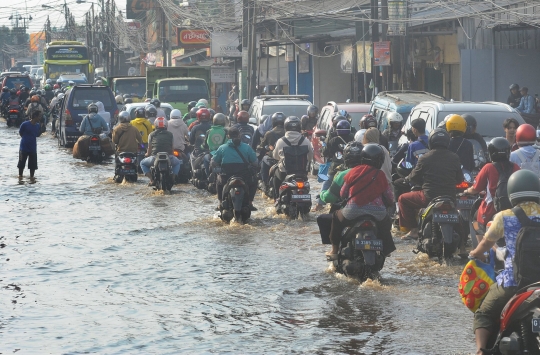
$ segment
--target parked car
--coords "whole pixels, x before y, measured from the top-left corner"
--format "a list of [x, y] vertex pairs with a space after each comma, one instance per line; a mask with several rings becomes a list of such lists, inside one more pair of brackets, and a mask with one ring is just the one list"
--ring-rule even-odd
[[321, 155], [320, 151], [321, 149], [320, 138], [326, 135], [332, 124], [332, 119], [339, 110], [346, 110], [351, 117], [351, 126], [357, 128], [358, 128], [360, 119], [366, 114], [368, 113], [371, 106], [369, 103], [336, 103], [331, 101], [321, 108], [318, 121], [316, 125], [314, 134], [310, 137], [314, 152], [314, 156], [312, 164], [312, 172], [314, 173], [318, 170], [319, 164], [325, 163], [325, 159]]
[[[142, 102], [140, 103], [135, 103], [127, 104], [123, 107], [122, 111], [125, 111], [129, 113], [131, 117], [131, 119], [135, 119], [136, 109], [139, 107], [144, 107], [148, 105], [148, 103]], [[160, 106], [164, 111], [166, 115], [166, 119], [169, 120], [171, 111], [174, 109], [170, 104], [166, 103], [160, 103]]]
[[28, 75], [19, 73], [17, 74], [7, 74], [7, 75], [3, 77], [2, 83], [2, 87], [6, 86], [11, 89], [11, 88], [15, 88], [18, 89], [22, 86], [29, 87], [27, 88], [31, 88], [33, 87], [33, 83], [31, 79]]
[[299, 118], [307, 113], [307, 108], [312, 104], [308, 99], [308, 95], [262, 95], [260, 96], [256, 96], [253, 101], [249, 111], [250, 117], [256, 118], [256, 125], [259, 125], [260, 119], [263, 115], [270, 115], [270, 116], [276, 112], [283, 112], [286, 117], [291, 116], [297, 116]]
[[103, 103], [106, 111], [110, 114], [110, 122], [116, 122], [119, 111], [113, 94], [109, 86], [88, 84], [81, 84], [70, 89], [66, 92], [61, 109], [57, 127], [59, 146], [72, 146], [82, 134], [78, 131], [83, 119], [88, 113], [87, 108], [90, 103], [99, 101]]
[[[425, 101], [415, 106], [409, 116], [409, 120], [404, 124], [403, 131], [406, 132], [410, 127], [410, 122], [415, 119], [420, 118], [426, 120], [426, 130], [431, 131], [437, 127], [439, 123], [443, 121], [446, 116], [450, 114], [471, 114], [476, 118], [477, 124], [477, 132], [488, 142], [495, 137], [504, 137], [505, 133], [503, 127], [504, 120], [508, 118], [514, 118], [521, 124], [525, 122], [518, 112], [507, 104], [496, 102], [483, 102], [479, 103], [471, 102], [447, 102]], [[408, 140], [404, 134], [399, 141], [400, 145]]]
[[396, 112], [400, 113], [404, 120], [405, 123], [411, 111], [417, 104], [424, 101], [445, 102], [445, 98], [431, 93], [419, 91], [407, 91], [384, 91], [379, 93], [374, 99], [371, 104], [370, 113], [377, 119], [378, 127], [381, 132], [387, 128], [388, 124], [386, 117], [387, 112]]

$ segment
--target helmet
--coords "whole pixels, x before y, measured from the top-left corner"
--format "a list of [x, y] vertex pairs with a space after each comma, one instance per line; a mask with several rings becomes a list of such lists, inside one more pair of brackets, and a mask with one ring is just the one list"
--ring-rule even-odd
[[270, 116], [265, 114], [266, 115], [262, 115], [260, 119], [260, 125], [262, 125], [266, 120], [270, 118]]
[[249, 115], [247, 111], [242, 110], [242, 111], [239, 112], [237, 116], [237, 122], [242, 123], [248, 123], [249, 121]]
[[473, 116], [469, 114], [465, 114], [461, 115], [465, 120], [467, 124], [467, 127], [471, 127], [476, 128], [477, 126], [477, 122], [474, 116]]
[[225, 126], [227, 122], [227, 117], [222, 113], [218, 113], [214, 115], [213, 120], [213, 125], [218, 126]]
[[149, 102], [157, 108], [161, 107], [160, 106], [160, 100], [156, 98], [154, 98]]
[[510, 156], [511, 147], [509, 142], [504, 138], [498, 137], [491, 140], [488, 146], [488, 151], [490, 158], [492, 162], [508, 161]]
[[342, 109], [341, 108], [338, 112], [338, 114], [346, 118], [349, 116], [348, 112], [346, 110]]
[[136, 118], [144, 118], [146, 117], [145, 108], [143, 107], [138, 107], [135, 112]]
[[510, 91], [515, 90], [513, 89], [519, 90], [519, 85], [517, 84], [511, 84], [509, 88]]
[[335, 129], [337, 127], [337, 123], [340, 121], [346, 120], [347, 119], [343, 116], [339, 115], [335, 115], [332, 119], [332, 125]]
[[307, 113], [308, 117], [316, 117], [319, 111], [318, 107], [314, 105], [309, 105], [307, 109]]
[[9, 90], [10, 89], [6, 86], [5, 85], [2, 89], [3, 92], [8, 92]]
[[146, 118], [150, 118], [157, 117], [157, 109], [153, 106], [152, 106], [147, 109], [145, 109]]
[[150, 104], [148, 104], [144, 107], [145, 109], [146, 110], [147, 110], [151, 108], [151, 107], [155, 107], [154, 108], [156, 107]]
[[123, 103], [124, 100], [122, 95], [117, 95], [115, 98], [116, 103], [120, 104], [124, 104]]
[[208, 105], [208, 101], [205, 99], [201, 99], [197, 102], [199, 103], [203, 103], [206, 108]]
[[128, 122], [132, 119], [131, 118], [130, 114], [126, 111], [121, 111], [118, 117], [119, 121], [120, 122]]
[[200, 102], [199, 102], [194, 106], [197, 108], [206, 108], [206, 105], [204, 103]]
[[10, 91], [10, 94], [12, 94], [16, 95], [17, 94], [17, 90], [14, 88], [13, 87]]
[[38, 95], [35, 95], [31, 96], [31, 102], [40, 102], [40, 97]]
[[455, 114], [454, 114], [450, 117], [449, 117], [446, 123], [446, 130], [451, 133], [456, 131], [461, 133], [461, 135], [465, 133], [467, 128], [467, 124], [465, 120], [462, 116]]
[[65, 95], [64, 93], [59, 93], [57, 97], [59, 101], [60, 100], [63, 99]]
[[512, 205], [515, 206], [520, 202], [529, 201], [539, 202], [540, 194], [540, 181], [535, 173], [530, 170], [523, 169], [513, 173], [508, 180], [507, 187], [508, 196]]
[[60, 87], [61, 86], [57, 83], [53, 85], [54, 90], [55, 89], [59, 89]]
[[46, 85], [47, 83], [48, 85], [52, 84], [52, 80], [51, 79], [47, 79], [46, 81]]
[[188, 103], [188, 111], [189, 111], [194, 107], [196, 106], [197, 102], [193, 101], [192, 101]]
[[50, 84], [46, 84], [44, 87], [44, 90], [48, 91], [52, 90], [52, 88]]
[[131, 98], [127, 98], [125, 99], [124, 100], [124, 104], [127, 104], [125, 105], [133, 103], [133, 99]]
[[360, 129], [367, 129], [373, 127], [377, 127], [377, 122], [373, 115], [369, 114], [366, 114], [360, 119], [359, 124]]
[[371, 143], [365, 145], [362, 150], [360, 154], [360, 164], [368, 165], [377, 168], [375, 169], [380, 169], [384, 163], [385, 155], [383, 148], [377, 144]]
[[243, 99], [240, 104], [240, 107], [243, 108], [243, 106], [248, 105], [246, 106], [250, 106], [250, 101], [247, 99]]
[[41, 96], [45, 94], [44, 93], [42, 90], [38, 90], [37, 89], [36, 94]]
[[154, 127], [157, 129], [166, 129], [168, 124], [168, 123], [165, 117], [157, 117], [154, 122]]
[[200, 110], [196, 107], [195, 107], [191, 108], [191, 109], [189, 113], [190, 118], [196, 118], [197, 116], [197, 111]]
[[96, 113], [98, 112], [98, 108], [96, 104], [94, 103], [90, 103], [87, 108], [88, 109], [88, 113]]
[[283, 126], [286, 118], [284, 114], [281, 112], [276, 112], [271, 116], [272, 122], [272, 127], [281, 126]]
[[301, 132], [301, 122], [299, 118], [295, 116], [288, 116], [284, 123], [285, 131], [294, 131]]
[[210, 114], [209, 110], [205, 108], [202, 108], [198, 110], [196, 116], [197, 114], [197, 119], [201, 122], [206, 122], [210, 120]]
[[386, 117], [389, 123], [401, 123], [403, 122], [403, 118], [401, 114], [397, 112], [389, 112]]
[[170, 118], [173, 119], [181, 119], [182, 117], [181, 111], [177, 109], [173, 109], [170, 114]]
[[208, 110], [210, 113], [210, 119], [212, 119], [216, 113], [215, 112], [213, 109], [209, 108]]
[[430, 133], [428, 141], [428, 145], [430, 150], [436, 148], [443, 148], [447, 149], [450, 143], [450, 135], [444, 130], [440, 128], [437, 128]]
[[347, 143], [343, 151], [343, 159], [345, 164], [347, 168], [352, 168], [356, 166], [361, 164], [361, 154], [363, 149], [363, 145], [360, 142], [354, 141]]
[[32, 90], [31, 90], [29, 94], [30, 98], [31, 97], [37, 94], [36, 91]]
[[102, 83], [103, 85], [102, 80], [96, 80], [95, 85], [102, 85]]
[[63, 82], [63, 80], [59, 78], [60, 79], [57, 79], [56, 83], [61, 85]]
[[536, 131], [532, 125], [528, 124], [522, 124], [517, 128], [516, 135], [516, 141], [519, 147], [520, 146], [527, 146], [535, 144], [536, 138]]
[[350, 128], [350, 123], [346, 120], [341, 120], [337, 122], [336, 129], [337, 134], [341, 136], [344, 135], [349, 135], [351, 131]]

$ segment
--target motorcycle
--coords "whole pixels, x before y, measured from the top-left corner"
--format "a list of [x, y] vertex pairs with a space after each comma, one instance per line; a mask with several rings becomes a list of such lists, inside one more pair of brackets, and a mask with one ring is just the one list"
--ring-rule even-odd
[[105, 154], [102, 152], [100, 136], [98, 135], [92, 135], [90, 139], [89, 148], [89, 154], [87, 158], [87, 162], [96, 163], [100, 163], [103, 161]]
[[22, 124], [23, 120], [22, 116], [21, 107], [19, 106], [9, 106], [7, 112], [7, 117], [6, 119], [8, 128], [13, 126], [18, 127]]
[[[145, 155], [147, 151], [147, 147], [148, 147], [147, 143], [140, 143], [139, 145], [138, 143], [137, 157], [136, 157], [138, 162], [141, 162], [145, 157]], [[144, 173], [143, 172], [140, 166], [140, 164], [137, 164], [137, 172], [140, 174]]]
[[189, 160], [182, 151], [178, 149], [174, 149], [173, 151], [173, 155], [177, 158], [183, 162], [182, 165], [181, 169], [178, 175], [175, 180], [175, 183], [179, 184], [182, 183], [188, 183], [190, 178], [191, 178], [191, 165], [189, 164]]
[[42, 116], [42, 118], [40, 124], [41, 129], [41, 133], [43, 133], [46, 131], [46, 127], [48, 123], [49, 119], [50, 112], [44, 112]]
[[238, 223], [245, 223], [247, 219], [249, 219], [251, 215], [249, 196], [249, 188], [242, 178], [237, 176], [231, 176], [228, 180], [226, 185], [223, 187], [222, 200], [220, 204], [220, 217], [223, 221], [228, 223], [233, 219]]
[[151, 172], [153, 180], [155, 184], [154, 190], [170, 191], [174, 184], [174, 175], [172, 171], [172, 165], [169, 158], [169, 154], [165, 152], [160, 152], [156, 154], [153, 165], [150, 172]]
[[115, 174], [114, 181], [117, 183], [121, 183], [124, 178], [129, 182], [136, 182], [138, 178], [137, 171], [137, 155], [133, 153], [127, 152], [122, 152], [117, 155], [115, 160], [116, 164], [115, 169]]
[[[268, 184], [265, 183], [259, 173], [259, 176], [258, 187], [266, 196], [270, 198], [274, 198], [274, 191], [272, 179], [273, 174], [271, 175], [270, 176]], [[268, 158], [267, 161], [270, 166], [271, 167], [275, 166], [278, 162], [278, 160], [272, 158]], [[263, 162], [261, 162], [261, 164], [266, 164]], [[271, 169], [269, 169], [269, 171], [274, 171]]]
[[[472, 223], [474, 220], [471, 212], [477, 197], [463, 194], [464, 191], [473, 185], [472, 173], [464, 169], [463, 170], [464, 181], [456, 186], [458, 193], [456, 199], [456, 208], [459, 214], [461, 229], [461, 236], [460, 255], [463, 254], [466, 258], [465, 248], [465, 244], [469, 234], [473, 230]], [[472, 239], [473, 247], [475, 247], [476, 238]]]
[[368, 215], [364, 215], [357, 218], [356, 223], [351, 227], [345, 227], [342, 232], [342, 240], [337, 257], [332, 260], [336, 272], [341, 273], [347, 276], [356, 278], [363, 282], [368, 279], [379, 279], [379, 272], [383, 266], [386, 259], [382, 253], [383, 243], [381, 239], [377, 239], [377, 223], [373, 216]]
[[[289, 219], [294, 220], [299, 216], [303, 219], [307, 218], [311, 208], [312, 202], [311, 204], [310, 185], [307, 176], [304, 174], [292, 174], [286, 176], [279, 189], [278, 198], [276, 202], [276, 212], [279, 214], [284, 213]], [[273, 187], [273, 178], [271, 178], [271, 184]]]
[[191, 155], [191, 170], [192, 168], [191, 177], [191, 181], [194, 186], [199, 189], [207, 189], [207, 178], [203, 163], [204, 162], [204, 158], [207, 153], [206, 151], [199, 150], [196, 154], [195, 150]]

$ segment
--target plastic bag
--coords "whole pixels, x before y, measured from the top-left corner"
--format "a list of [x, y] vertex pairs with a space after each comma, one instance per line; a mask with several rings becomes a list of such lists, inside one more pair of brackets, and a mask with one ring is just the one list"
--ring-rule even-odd
[[469, 261], [466, 265], [461, 275], [458, 290], [461, 296], [463, 302], [472, 312], [476, 312], [486, 295], [490, 287], [495, 281], [495, 272], [494, 268], [495, 262], [495, 253], [490, 249], [489, 263], [485, 263], [479, 260], [474, 259]]
[[[328, 175], [329, 167], [330, 169], [331, 162], [327, 162], [323, 164], [321, 164], [319, 165], [319, 169], [318, 174], [323, 175]], [[324, 180], [319, 177], [317, 178], [318, 182], [322, 183]]]

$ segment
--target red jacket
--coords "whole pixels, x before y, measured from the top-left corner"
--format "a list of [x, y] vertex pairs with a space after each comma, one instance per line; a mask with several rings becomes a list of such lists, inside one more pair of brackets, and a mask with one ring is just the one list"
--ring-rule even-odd
[[[352, 201], [358, 206], [362, 206], [366, 205], [382, 195], [388, 189], [388, 182], [384, 173], [380, 170], [367, 165], [358, 165], [348, 172], [344, 179], [344, 184], [341, 190], [341, 198], [347, 198], [354, 195]], [[364, 187], [371, 182], [368, 188], [364, 188]], [[357, 192], [362, 189], [363, 191], [357, 194]]]

